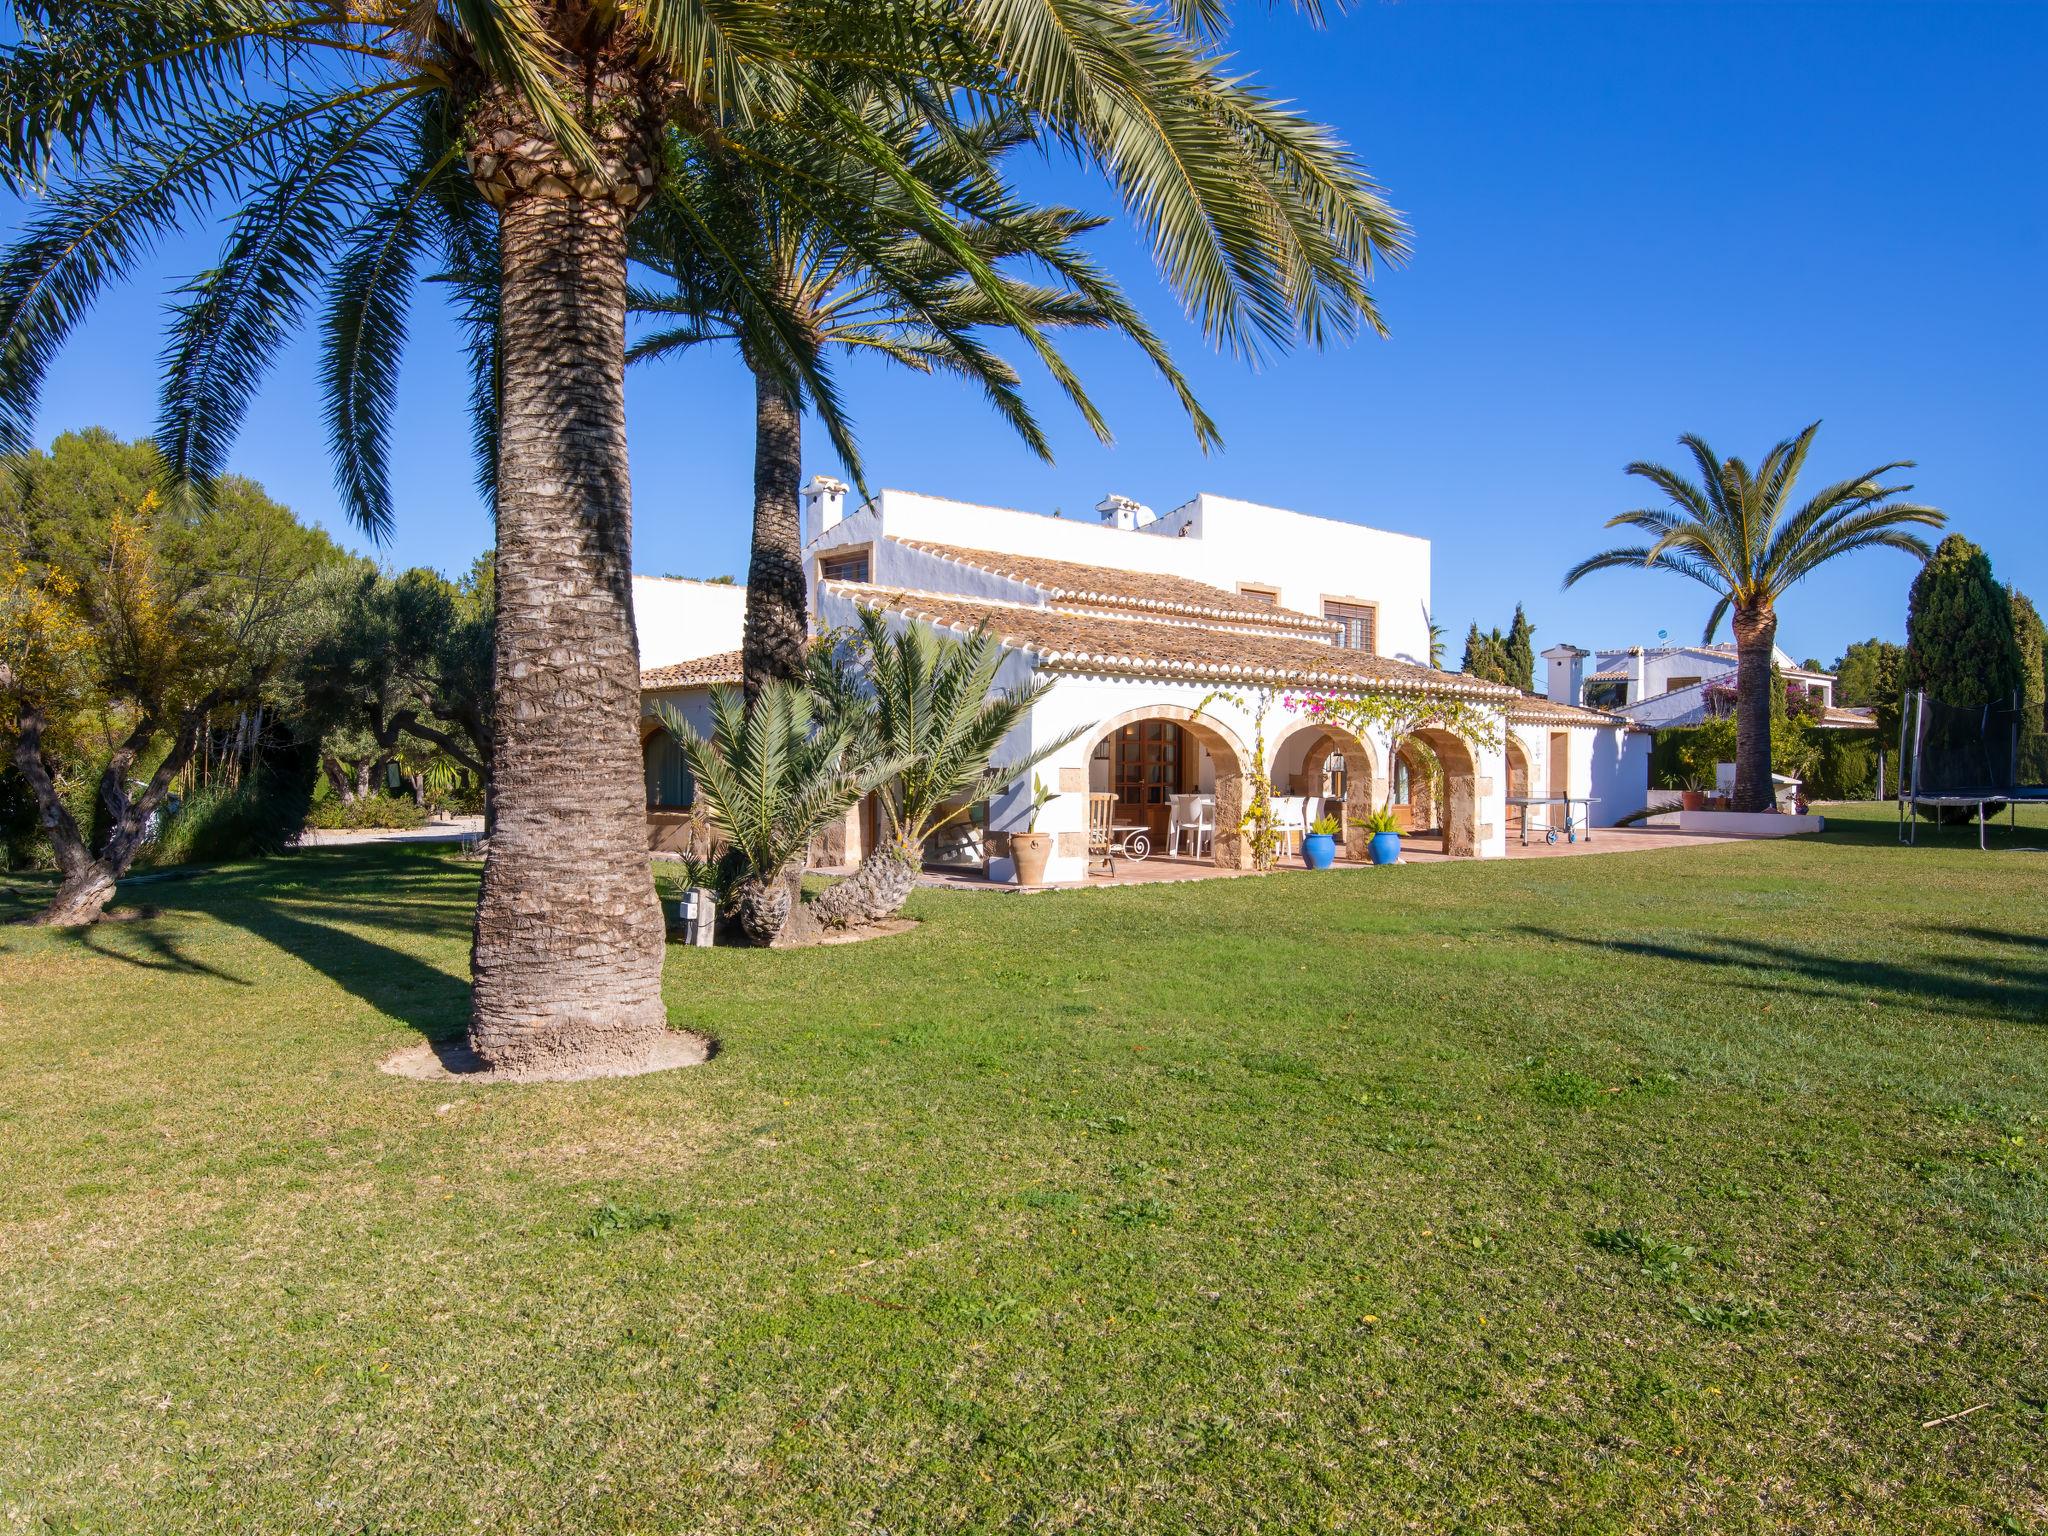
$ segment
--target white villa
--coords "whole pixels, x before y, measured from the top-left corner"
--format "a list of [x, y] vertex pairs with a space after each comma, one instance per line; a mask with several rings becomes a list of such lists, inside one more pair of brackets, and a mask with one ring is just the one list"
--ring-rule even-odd
[[[1711, 712], [1708, 693], [1718, 685], [1735, 686], [1737, 651], [1731, 643], [1648, 647], [1634, 646], [1589, 652], [1573, 645], [1557, 645], [1541, 653], [1548, 666], [1548, 695], [1556, 700], [1622, 712], [1639, 725], [1655, 730], [1700, 724]], [[1839, 708], [1834, 701], [1835, 674], [1800, 667], [1781, 649], [1773, 647], [1773, 662], [1789, 686], [1801, 689], [1821, 708], [1820, 725], [1843, 729], [1869, 728], [1873, 721], [1868, 711]]]
[[[1257, 700], [1270, 700], [1262, 740], [1275, 792], [1344, 810], [1346, 856], [1365, 857], [1364, 815], [1389, 797], [1410, 832], [1435, 835], [1449, 855], [1502, 857], [1511, 831], [1510, 797], [1553, 793], [1592, 798], [1592, 823], [1603, 826], [1646, 805], [1649, 738], [1623, 717], [1427, 666], [1431, 545], [1425, 539], [1205, 494], [1162, 514], [1125, 497], [1107, 496], [1089, 520], [986, 507], [888, 489], [849, 512], [843, 483], [817, 476], [804, 489], [804, 532], [815, 623], [822, 631], [852, 625], [860, 608], [960, 635], [985, 625], [1005, 646], [1002, 686], [1049, 675], [1057, 684], [1017, 733], [1012, 756], [1084, 726], [1083, 735], [1037, 771], [1059, 795], [1040, 812], [1038, 831], [1058, 834], [1048, 881], [1082, 880], [1087, 869], [1089, 793], [1114, 793], [1119, 822], [1148, 827], [1166, 852], [1177, 797], [1209, 797], [1213, 835], [1178, 843], [1182, 851], [1230, 868], [1250, 862], [1239, 822], [1258, 739]], [[739, 615], [731, 613], [717, 649], [703, 630], [689, 655], [655, 643], [675, 627], [643, 606], [640, 614], [651, 839], [660, 848], [689, 835], [689, 783], [653, 709], [665, 701], [702, 728], [711, 686], [738, 678]], [[1499, 713], [1491, 745], [1432, 730], [1390, 760], [1385, 740], [1360, 739], [1285, 707], [1287, 696], [1389, 692], [1461, 697]], [[928, 862], [1012, 878], [1008, 836], [1024, 829], [1031, 788], [1026, 782], [973, 811], [926, 852]], [[696, 603], [707, 590], [698, 584], [636, 584], [640, 604]], [[871, 818], [857, 811], [828, 853], [850, 863], [873, 834]], [[1441, 793], [1422, 790], [1439, 773]]]

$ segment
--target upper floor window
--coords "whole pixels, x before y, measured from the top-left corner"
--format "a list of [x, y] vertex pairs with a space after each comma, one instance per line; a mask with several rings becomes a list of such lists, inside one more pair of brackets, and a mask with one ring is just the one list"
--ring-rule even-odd
[[1240, 595], [1257, 603], [1268, 606], [1278, 606], [1279, 598], [1278, 588], [1240, 583], [1238, 589]]
[[1666, 692], [1673, 692], [1697, 686], [1704, 680], [1699, 676], [1675, 676], [1668, 679], [1666, 687]]
[[870, 579], [869, 553], [865, 548], [848, 553], [822, 556], [818, 562], [821, 580], [842, 582], [867, 583]]
[[1373, 605], [1325, 600], [1322, 615], [1340, 625], [1339, 644], [1346, 648], [1358, 649], [1371, 653], [1377, 653], [1376, 609]]

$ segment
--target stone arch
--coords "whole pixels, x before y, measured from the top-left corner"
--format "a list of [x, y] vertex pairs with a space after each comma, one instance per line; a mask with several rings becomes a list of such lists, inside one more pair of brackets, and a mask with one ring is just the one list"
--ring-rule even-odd
[[1312, 718], [1303, 720], [1284, 731], [1272, 746], [1270, 759], [1277, 762], [1283, 747], [1289, 747], [1306, 733], [1312, 733], [1304, 761], [1318, 766], [1333, 754], [1342, 754], [1345, 761], [1344, 806], [1344, 849], [1347, 859], [1368, 860], [1371, 834], [1366, 823], [1379, 804], [1380, 789], [1376, 755], [1370, 743], [1342, 726]]
[[1506, 794], [1510, 796], [1526, 796], [1533, 793], [1531, 786], [1534, 782], [1526, 749], [1512, 729], [1505, 735], [1505, 763], [1507, 778]]
[[1134, 707], [1100, 724], [1087, 738], [1080, 754], [1084, 769], [1097, 750], [1125, 725], [1148, 720], [1165, 720], [1177, 723], [1210, 755], [1214, 769], [1215, 827], [1212, 859], [1216, 866], [1226, 868], [1251, 868], [1251, 851], [1242, 831], [1251, 755], [1241, 740], [1227, 725], [1185, 706], [1163, 703]]
[[1479, 820], [1481, 803], [1492, 791], [1491, 779], [1482, 780], [1477, 770], [1478, 754], [1462, 737], [1438, 727], [1425, 727], [1413, 736], [1434, 754], [1444, 777], [1443, 853], [1451, 857], [1476, 857], [1486, 833]]

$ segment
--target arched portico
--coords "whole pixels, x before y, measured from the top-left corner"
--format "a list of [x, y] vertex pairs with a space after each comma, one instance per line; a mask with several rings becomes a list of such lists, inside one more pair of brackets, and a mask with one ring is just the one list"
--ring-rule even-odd
[[1366, 823], [1378, 807], [1379, 781], [1376, 756], [1369, 742], [1340, 726], [1310, 717], [1287, 728], [1272, 746], [1269, 771], [1277, 794], [1333, 796], [1342, 793], [1345, 857], [1361, 861], [1369, 858], [1370, 831]]
[[1510, 731], [1505, 740], [1505, 753], [1507, 777], [1507, 795], [1512, 798], [1531, 795], [1532, 778], [1527, 752], [1514, 733]]
[[1427, 747], [1438, 762], [1443, 778], [1443, 852], [1450, 857], [1478, 857], [1489, 830], [1481, 822], [1481, 801], [1492, 794], [1493, 783], [1481, 779], [1478, 768], [1478, 755], [1464, 738], [1441, 728], [1429, 727], [1416, 732], [1412, 739]]
[[[1249, 868], [1252, 855], [1241, 830], [1251, 755], [1239, 737], [1221, 721], [1185, 706], [1162, 703], [1132, 708], [1102, 723], [1086, 740], [1083, 753], [1088, 790], [1130, 791], [1142, 785], [1146, 793], [1202, 792], [1214, 795], [1213, 863], [1222, 868]], [[1177, 727], [1185, 747], [1167, 762], [1158, 734], [1141, 728], [1159, 722]], [[1143, 759], [1133, 766], [1126, 753], [1160, 753], [1158, 760]], [[1106, 782], [1098, 784], [1095, 777], [1106, 770]]]

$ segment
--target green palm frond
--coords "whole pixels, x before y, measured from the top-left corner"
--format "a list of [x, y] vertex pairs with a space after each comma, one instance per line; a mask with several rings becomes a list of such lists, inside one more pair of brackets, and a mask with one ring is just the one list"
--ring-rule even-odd
[[[11, 0], [19, 41], [0, 49], [1, 178], [36, 204], [0, 260], [0, 448], [28, 442], [42, 379], [78, 318], [163, 237], [229, 211], [233, 223], [219, 262], [181, 294], [167, 361], [162, 444], [173, 469], [201, 479], [219, 466], [257, 380], [296, 327], [310, 321], [326, 335], [327, 418], [351, 514], [381, 532], [391, 512], [378, 467], [389, 367], [404, 341], [405, 256], [456, 300], [472, 365], [472, 433], [483, 450], [496, 440], [495, 235], [483, 233], [457, 145], [480, 103], [524, 122], [579, 168], [601, 169], [592, 134], [617, 109], [701, 159], [723, 158], [778, 194], [776, 209], [755, 219], [767, 250], [795, 254], [800, 273], [890, 272], [906, 298], [898, 358], [976, 380], [1012, 425], [1043, 449], [1014, 377], [983, 333], [1006, 332], [1030, 350], [1098, 436], [1109, 426], [1053, 338], [1063, 327], [1104, 327], [1128, 334], [1167, 379], [1206, 444], [1215, 432], [1157, 337], [1078, 248], [1090, 216], [1022, 206], [991, 164], [1024, 143], [1071, 150], [1106, 171], [1177, 296], [1214, 342], [1249, 355], [1378, 326], [1368, 283], [1375, 261], [1404, 255], [1403, 226], [1343, 144], [1243, 80], [1215, 47], [1224, 14], [1217, 0], [1150, 9], [1092, 0], [967, 0], [941, 7], [882, 0], [784, 6], [765, 0], [364, 0]], [[822, 340], [762, 317], [740, 329], [743, 346], [773, 340], [772, 375], [796, 380], [822, 412], [837, 407]], [[726, 264], [718, 283], [748, 286], [769, 270], [729, 242], [704, 245]], [[390, 215], [432, 180], [426, 228]], [[837, 255], [806, 248], [804, 223], [832, 230]], [[851, 426], [837, 410], [830, 429], [850, 453]]]
[[849, 751], [849, 735], [844, 722], [830, 717], [821, 720], [804, 687], [776, 681], [763, 687], [750, 705], [736, 689], [715, 688], [711, 701], [713, 733], [706, 738], [670, 706], [660, 706], [662, 724], [677, 740], [709, 816], [756, 877], [772, 880], [803, 858], [812, 839], [867, 793], [879, 775], [897, 768], [895, 759], [863, 760]]
[[1006, 651], [985, 628], [955, 640], [914, 622], [893, 630], [879, 610], [859, 610], [859, 641], [853, 655], [814, 652], [810, 684], [826, 718], [844, 732], [856, 756], [893, 765], [876, 789], [879, 810], [893, 843], [915, 849], [935, 831], [1028, 774], [1090, 729], [1086, 725], [998, 764], [995, 755], [1052, 688], [1049, 679], [1007, 690], [995, 687]]
[[220, 472], [235, 430], [269, 363], [290, 333], [352, 220], [337, 221], [337, 210], [369, 210], [388, 187], [403, 153], [393, 119], [405, 103], [403, 99], [362, 101], [272, 139], [273, 162], [251, 188], [218, 265], [189, 283], [175, 312], [165, 352], [158, 448], [174, 480], [205, 484]]
[[1719, 458], [1703, 438], [1689, 433], [1679, 439], [1699, 473], [1696, 481], [1660, 464], [1640, 460], [1627, 466], [1627, 473], [1650, 481], [1664, 493], [1670, 505], [1626, 511], [1609, 519], [1608, 527], [1630, 527], [1654, 536], [1650, 544], [1606, 550], [1581, 561], [1565, 574], [1566, 588], [1596, 570], [1633, 566], [1670, 571], [1709, 586], [1719, 597], [1704, 630], [1709, 642], [1729, 612], [1768, 615], [1785, 590], [1824, 563], [1856, 549], [1883, 546], [1926, 558], [1931, 551], [1913, 527], [1940, 527], [1946, 519], [1937, 509], [1901, 499], [1914, 487], [1886, 482], [1894, 472], [1911, 467], [1910, 461], [1894, 461], [1829, 485], [1795, 508], [1790, 501], [1820, 425], [1816, 423], [1773, 446], [1754, 471], [1741, 458]]
[[413, 196], [370, 209], [345, 246], [329, 280], [322, 331], [322, 380], [330, 446], [336, 462], [336, 485], [353, 520], [376, 539], [387, 537], [393, 526], [388, 471], [388, 440], [407, 325], [407, 313], [419, 259], [432, 237], [433, 212], [416, 190]]

